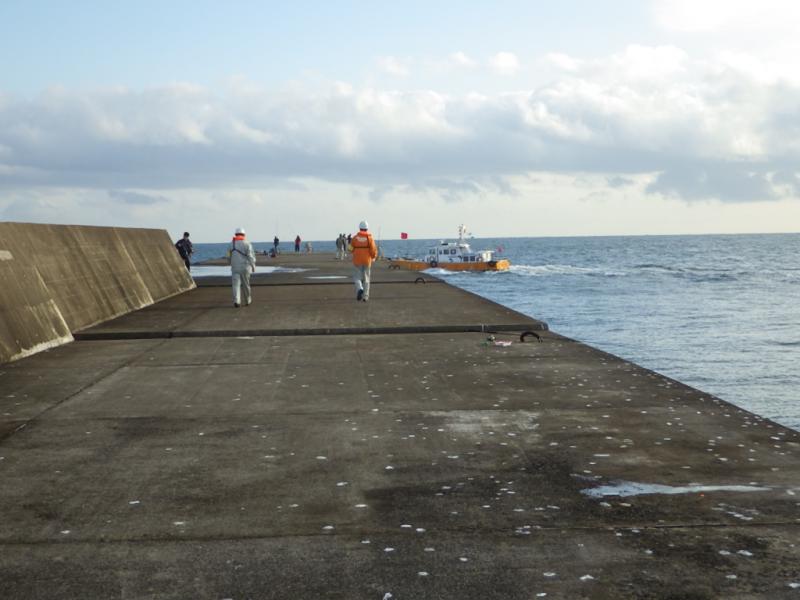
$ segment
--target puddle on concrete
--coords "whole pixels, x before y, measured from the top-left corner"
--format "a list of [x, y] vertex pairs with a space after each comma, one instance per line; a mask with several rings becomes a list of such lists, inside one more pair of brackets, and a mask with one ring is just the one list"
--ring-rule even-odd
[[652, 494], [662, 494], [671, 495], [720, 491], [743, 492], [749, 492], [768, 491], [772, 488], [747, 485], [712, 485], [692, 484], [684, 486], [672, 486], [657, 484], [623, 481], [619, 481], [612, 485], [607, 485], [581, 490], [584, 495], [594, 498], [598, 498], [610, 496], [618, 496], [622, 497]]
[[[194, 278], [227, 276], [231, 276], [231, 270], [229, 266], [210, 266], [192, 265], [191, 276]], [[309, 269], [294, 268], [263, 266], [259, 265], [254, 274], [285, 273], [293, 273], [306, 271]]]

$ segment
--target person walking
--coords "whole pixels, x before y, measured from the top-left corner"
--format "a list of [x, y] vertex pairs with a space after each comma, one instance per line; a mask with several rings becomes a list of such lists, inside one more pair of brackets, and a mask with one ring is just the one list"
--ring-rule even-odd
[[341, 260], [343, 256], [343, 235], [340, 233], [335, 242], [336, 248], [336, 254], [335, 258], [338, 260]]
[[377, 257], [378, 252], [372, 235], [368, 230], [368, 225], [365, 219], [359, 223], [359, 232], [352, 236], [348, 249], [352, 254], [352, 262], [354, 266], [354, 282], [356, 289], [356, 297], [357, 301], [367, 302], [369, 298], [370, 286], [371, 264]]
[[243, 228], [237, 228], [229, 251], [231, 268], [233, 300], [235, 308], [251, 305], [252, 300], [251, 296], [250, 277], [251, 273], [255, 271], [256, 263], [256, 257], [252, 244], [245, 239], [246, 233]]
[[183, 238], [177, 241], [175, 245], [182, 260], [183, 260], [187, 270], [191, 271], [190, 264], [190, 258], [193, 253], [193, 246], [191, 241], [189, 232], [184, 232]]
[[279, 239], [277, 235], [275, 235], [273, 241], [274, 255], [278, 254]]
[[300, 251], [301, 238], [300, 238], [299, 234], [298, 234], [295, 239], [295, 253], [299, 253]]

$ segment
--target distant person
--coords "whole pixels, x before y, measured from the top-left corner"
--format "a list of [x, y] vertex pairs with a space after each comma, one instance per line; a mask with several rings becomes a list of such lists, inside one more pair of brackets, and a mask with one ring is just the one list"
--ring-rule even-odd
[[252, 300], [251, 296], [250, 277], [251, 273], [255, 271], [256, 263], [256, 256], [252, 244], [244, 238], [246, 234], [244, 228], [237, 228], [229, 250], [230, 258], [234, 307], [246, 306], [250, 305]]
[[280, 240], [279, 239], [276, 235], [273, 240], [274, 255], [277, 255], [278, 253], [278, 248]]
[[313, 249], [312, 242], [308, 241], [306, 242], [305, 243], [305, 251], [307, 254], [311, 254], [313, 251]]
[[295, 239], [295, 253], [299, 253], [300, 251], [301, 238], [300, 238], [299, 234], [298, 234]]
[[340, 261], [343, 257], [344, 247], [344, 243], [343, 234], [339, 234], [337, 238], [335, 243], [336, 247], [336, 259]]
[[368, 230], [368, 225], [365, 220], [360, 222], [359, 227], [359, 232], [353, 236], [350, 236], [350, 242], [348, 249], [352, 254], [352, 260], [354, 267], [354, 281], [356, 289], [356, 297], [357, 301], [367, 302], [369, 298], [370, 286], [371, 264], [377, 257], [378, 252], [372, 235]]
[[193, 252], [193, 246], [191, 241], [189, 232], [184, 232], [182, 239], [178, 240], [175, 245], [178, 251], [180, 256], [184, 262], [187, 269], [190, 271], [190, 259]]

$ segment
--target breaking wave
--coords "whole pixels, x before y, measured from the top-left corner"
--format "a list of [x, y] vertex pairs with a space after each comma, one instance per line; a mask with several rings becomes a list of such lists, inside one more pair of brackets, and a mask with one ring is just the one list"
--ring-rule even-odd
[[610, 271], [594, 268], [580, 267], [572, 265], [564, 264], [524, 265], [516, 265], [512, 264], [509, 270], [512, 273], [519, 275], [533, 277], [543, 277], [564, 275], [613, 276], [624, 276], [625, 272]]

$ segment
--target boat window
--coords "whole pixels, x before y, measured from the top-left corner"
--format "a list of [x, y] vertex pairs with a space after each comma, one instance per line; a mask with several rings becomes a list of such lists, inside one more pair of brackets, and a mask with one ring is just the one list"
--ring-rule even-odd
[[435, 251], [436, 250], [433, 249], [429, 250], [429, 254], [433, 255], [434, 253], [435, 255]]
[[454, 249], [450, 249], [450, 254], [452, 255], [456, 254], [456, 249], [452, 248]]

